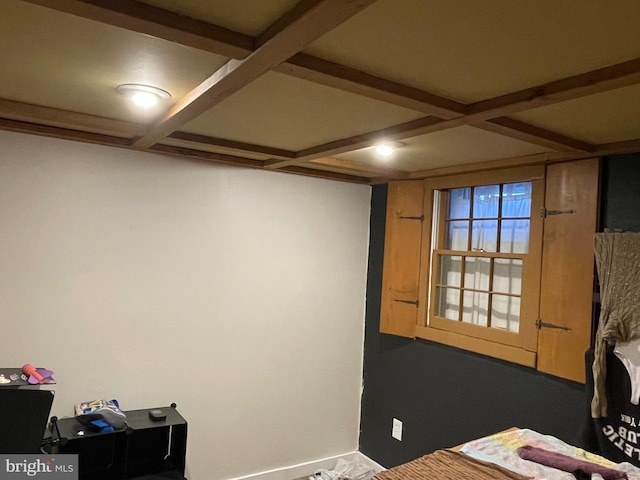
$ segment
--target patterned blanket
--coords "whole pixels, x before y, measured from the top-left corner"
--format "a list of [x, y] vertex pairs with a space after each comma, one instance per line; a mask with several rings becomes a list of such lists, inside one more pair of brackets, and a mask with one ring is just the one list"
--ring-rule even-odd
[[640, 480], [640, 469], [627, 462], [617, 464], [607, 459], [566, 443], [556, 437], [541, 434], [535, 431], [527, 429], [518, 429], [481, 438], [467, 443], [459, 450], [463, 453], [477, 459], [494, 463], [517, 473], [537, 479], [552, 480], [575, 480], [573, 474], [520, 458], [517, 452], [518, 448], [525, 446], [530, 446], [554, 452], [577, 459], [593, 463], [601, 466], [626, 472], [629, 480]]

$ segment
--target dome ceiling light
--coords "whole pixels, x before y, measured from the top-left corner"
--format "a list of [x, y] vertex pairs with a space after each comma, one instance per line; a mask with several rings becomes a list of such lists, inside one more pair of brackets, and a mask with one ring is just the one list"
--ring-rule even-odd
[[404, 144], [400, 142], [381, 142], [383, 143], [376, 144], [374, 148], [377, 155], [383, 158], [388, 158], [392, 156], [398, 148], [404, 147]]
[[162, 100], [167, 100], [172, 96], [166, 91], [156, 87], [139, 84], [124, 84], [117, 87], [117, 91], [123, 95], [131, 99], [135, 105], [145, 108], [150, 108], [158, 104]]

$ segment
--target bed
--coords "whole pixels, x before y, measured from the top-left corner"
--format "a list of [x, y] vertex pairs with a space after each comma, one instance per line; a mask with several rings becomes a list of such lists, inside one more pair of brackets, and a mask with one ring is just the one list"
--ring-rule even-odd
[[[525, 479], [548, 480], [602, 479], [607, 480], [625, 479], [640, 480], [640, 468], [626, 462], [615, 463], [604, 458], [568, 444], [552, 436], [546, 435], [527, 429], [512, 428], [506, 431], [471, 441], [456, 448], [440, 450], [374, 475], [374, 480], [416, 480], [420, 479], [455, 480], [471, 479], [476, 480], [521, 480]], [[549, 463], [566, 470], [548, 466], [542, 463]], [[576, 470], [572, 470], [576, 465], [580, 467]], [[553, 462], [546, 461], [553, 458]]]

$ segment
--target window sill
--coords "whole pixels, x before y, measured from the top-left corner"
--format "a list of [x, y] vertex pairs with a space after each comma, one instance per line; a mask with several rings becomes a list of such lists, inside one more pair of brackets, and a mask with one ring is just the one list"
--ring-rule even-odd
[[516, 347], [497, 343], [456, 333], [427, 326], [416, 326], [415, 335], [419, 338], [455, 347], [529, 367], [536, 368], [536, 363], [537, 357], [536, 352], [529, 351]]

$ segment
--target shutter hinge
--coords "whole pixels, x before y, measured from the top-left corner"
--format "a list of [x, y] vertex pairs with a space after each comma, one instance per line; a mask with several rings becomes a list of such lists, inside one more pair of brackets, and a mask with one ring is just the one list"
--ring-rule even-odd
[[540, 329], [543, 327], [545, 328], [560, 329], [567, 331], [571, 330], [571, 328], [565, 326], [561, 326], [545, 322], [544, 322], [539, 318], [538, 317], [535, 324], [538, 329]]
[[416, 300], [415, 301], [409, 300], [393, 299], [393, 301], [403, 303], [415, 305], [417, 307], [419, 306], [419, 302], [420, 301]]
[[411, 220], [415, 220], [424, 221], [424, 215], [420, 215], [422, 216], [399, 216], [400, 219]]
[[547, 216], [554, 215], [571, 214], [576, 213], [576, 210], [571, 209], [565, 210], [550, 210], [543, 207], [540, 210], [540, 215], [542, 218], [546, 218]]

